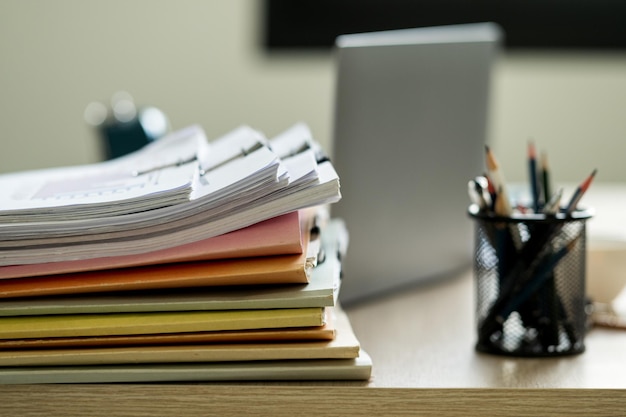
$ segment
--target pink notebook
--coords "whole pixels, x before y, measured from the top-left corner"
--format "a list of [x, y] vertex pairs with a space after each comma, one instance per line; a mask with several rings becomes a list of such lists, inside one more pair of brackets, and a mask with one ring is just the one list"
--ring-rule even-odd
[[282, 215], [233, 232], [192, 243], [148, 253], [82, 260], [0, 267], [0, 279], [17, 278], [71, 273], [77, 272], [181, 262], [199, 261], [273, 255], [301, 254], [303, 250], [302, 231], [312, 225], [314, 212], [310, 210], [301, 210]]

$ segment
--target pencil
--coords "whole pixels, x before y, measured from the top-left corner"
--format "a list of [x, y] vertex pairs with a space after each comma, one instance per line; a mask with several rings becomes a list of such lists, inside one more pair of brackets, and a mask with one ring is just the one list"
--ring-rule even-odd
[[561, 199], [563, 194], [563, 188], [559, 188], [555, 194], [547, 200], [543, 208], [543, 213], [551, 215], [558, 213]]
[[510, 206], [507, 206], [507, 202], [505, 197], [505, 193], [503, 191], [503, 187], [500, 186], [497, 191], [496, 196], [496, 200], [494, 204], [494, 211], [496, 215], [503, 217], [510, 215]]
[[525, 305], [525, 301], [539, 289], [546, 279], [551, 277], [554, 268], [562, 258], [571, 251], [578, 240], [578, 236], [556, 252], [549, 251], [537, 254], [531, 262], [520, 262], [519, 258], [509, 270], [508, 274], [502, 282], [502, 286], [498, 297], [491, 306], [488, 312], [479, 327], [479, 338], [482, 343], [487, 343], [493, 333], [499, 329], [513, 311], [517, 310], [522, 315]]
[[481, 186], [476, 180], [470, 180], [468, 183], [468, 193], [471, 201], [478, 206], [481, 211], [489, 209], [490, 205], [485, 198], [485, 195]]
[[554, 269], [559, 262], [566, 255], [572, 251], [580, 237], [580, 234], [566, 245], [557, 251], [547, 256], [538, 266], [531, 279], [520, 286], [520, 290], [503, 307], [501, 312], [496, 316], [498, 321], [505, 321], [511, 313], [516, 310], [536, 292], [537, 292], [546, 281], [551, 276]]
[[482, 200], [484, 201], [486, 209], [490, 209], [493, 205], [492, 200], [492, 196], [487, 189], [488, 185], [488, 180], [485, 178], [480, 176], [475, 178], [474, 182], [475, 182], [476, 191], [480, 194]]
[[582, 197], [589, 187], [591, 183], [597, 172], [597, 169], [594, 169], [590, 175], [578, 186], [571, 198], [565, 209], [565, 213], [569, 214], [575, 210], [578, 203]]
[[506, 190], [506, 182], [495, 156], [488, 145], [485, 145], [487, 171], [488, 169], [489, 177], [493, 183], [494, 187], [498, 192], [497, 199], [502, 199], [501, 204], [503, 204], [503, 212], [510, 216], [512, 211]]
[[537, 174], [536, 153], [535, 147], [533, 142], [529, 140], [528, 145], [528, 156], [529, 178], [531, 189], [532, 200], [534, 212], [538, 214], [540, 205], [539, 201], [540, 197], [539, 186]]
[[550, 181], [550, 171], [548, 162], [547, 153], [542, 151], [541, 158], [541, 166], [542, 184], [542, 188], [544, 196], [544, 201], [547, 202], [552, 198], [551, 186]]

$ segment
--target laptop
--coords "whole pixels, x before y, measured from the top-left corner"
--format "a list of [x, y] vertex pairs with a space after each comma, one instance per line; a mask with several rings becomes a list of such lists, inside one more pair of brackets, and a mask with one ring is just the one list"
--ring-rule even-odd
[[492, 67], [501, 42], [501, 29], [494, 23], [477, 23], [344, 35], [337, 37], [335, 47], [336, 81], [332, 160], [341, 181], [342, 200], [331, 206], [332, 216], [344, 219], [349, 232], [349, 248], [344, 260], [340, 300], [345, 304], [400, 290], [407, 286], [443, 278], [470, 266], [473, 244], [473, 226], [467, 214], [468, 200], [467, 181], [484, 172], [484, 146], [487, 142], [489, 101]]

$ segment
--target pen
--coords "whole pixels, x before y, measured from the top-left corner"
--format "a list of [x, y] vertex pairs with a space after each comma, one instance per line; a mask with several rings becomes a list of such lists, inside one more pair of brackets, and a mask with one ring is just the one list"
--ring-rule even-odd
[[468, 183], [468, 193], [471, 201], [479, 207], [481, 211], [486, 210], [490, 208], [490, 204], [486, 200], [481, 187], [476, 180], [470, 180]]
[[486, 188], [488, 193], [490, 197], [490, 208], [493, 212], [496, 198], [496, 191], [493, 183], [489, 177], [488, 174], [485, 173], [483, 177], [485, 178], [486, 182]]
[[480, 203], [481, 208], [485, 210], [493, 210], [492, 194], [488, 190], [488, 181], [485, 177], [477, 176], [471, 182], [477, 197]]

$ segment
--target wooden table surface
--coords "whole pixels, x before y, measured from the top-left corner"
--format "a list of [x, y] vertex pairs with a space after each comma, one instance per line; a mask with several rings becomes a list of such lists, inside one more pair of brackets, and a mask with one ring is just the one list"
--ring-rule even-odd
[[124, 415], [128, 416], [263, 415], [435, 415], [439, 416], [554, 415], [582, 416], [597, 415], [626, 415], [626, 331], [595, 328], [586, 336], [586, 352], [575, 356], [533, 359], [504, 357], [477, 353], [474, 349], [474, 290], [470, 271], [448, 280], [412, 288], [371, 301], [346, 307], [356, 334], [375, 364], [370, 382], [300, 383], [245, 383], [239, 384], [205, 383], [172, 384], [0, 385], [0, 416], [26, 415], [99, 416]]
[[349, 311], [352, 324], [364, 348], [372, 357], [375, 363], [371, 386], [383, 387], [438, 388], [609, 388], [626, 389], [626, 331], [594, 327], [585, 338], [586, 351], [579, 355], [550, 358], [516, 358], [478, 353], [473, 349], [476, 340], [474, 320], [474, 288], [471, 273], [467, 272], [458, 277], [445, 282], [417, 287], [375, 302], [352, 307]]

